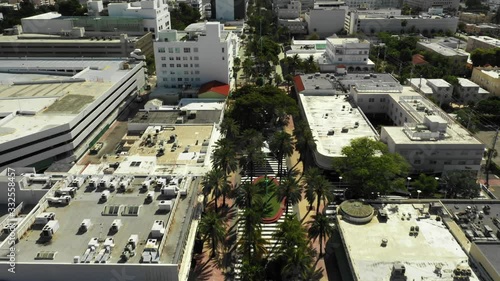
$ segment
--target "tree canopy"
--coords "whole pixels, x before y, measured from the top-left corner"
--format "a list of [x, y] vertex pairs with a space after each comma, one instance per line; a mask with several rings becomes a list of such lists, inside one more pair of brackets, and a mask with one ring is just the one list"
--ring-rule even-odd
[[500, 65], [500, 48], [486, 49], [482, 49], [478, 48], [480, 49], [476, 49], [471, 52], [471, 59], [473, 63], [474, 66], [483, 66], [488, 64], [493, 66], [497, 66]]
[[387, 146], [383, 143], [366, 137], [352, 140], [350, 145], [342, 148], [343, 157], [334, 160], [334, 167], [343, 177], [349, 183], [350, 191], [356, 197], [364, 197], [368, 195], [372, 192], [387, 192], [391, 189], [397, 189], [401, 187], [395, 179], [406, 176], [409, 169], [409, 165], [401, 155], [394, 153], [389, 153]]
[[444, 189], [447, 195], [447, 198], [475, 198], [479, 196], [480, 191], [478, 183], [476, 182], [477, 174], [475, 171], [452, 171], [445, 173], [442, 177], [442, 181], [444, 184]]
[[192, 23], [196, 23], [201, 17], [200, 12], [196, 9], [192, 8], [192, 6], [188, 4], [181, 2], [176, 8], [172, 10], [170, 14], [171, 16], [171, 28], [178, 30], [184, 30], [188, 25]]

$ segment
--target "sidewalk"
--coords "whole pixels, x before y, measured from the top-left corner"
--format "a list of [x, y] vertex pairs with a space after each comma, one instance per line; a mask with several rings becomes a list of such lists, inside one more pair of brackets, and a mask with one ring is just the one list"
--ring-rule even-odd
[[[299, 203], [298, 206], [294, 206], [294, 209], [297, 213], [300, 220], [303, 220], [303, 224], [307, 227], [307, 222], [312, 221], [312, 216], [316, 214], [315, 205], [312, 205], [314, 209], [308, 212], [308, 208], [309, 204], [305, 197], [305, 189], [302, 195], [302, 199]], [[297, 164], [299, 160], [300, 154], [297, 150], [294, 150], [292, 155], [287, 159], [287, 165], [292, 168], [295, 164], [295, 168], [299, 173], [297, 179], [300, 177], [303, 171], [303, 162]], [[320, 280], [328, 281], [327, 271], [325, 265], [325, 261], [323, 257], [316, 263], [316, 269], [323, 269], [323, 278]], [[294, 125], [292, 116], [290, 117], [288, 125], [285, 127], [285, 131], [293, 136]], [[316, 238], [315, 242], [311, 241], [312, 246], [314, 247], [319, 255], [319, 242]], [[322, 209], [324, 204], [320, 204], [320, 212]], [[325, 248], [326, 240], [323, 244], [323, 247]], [[326, 253], [324, 248], [322, 253]]]

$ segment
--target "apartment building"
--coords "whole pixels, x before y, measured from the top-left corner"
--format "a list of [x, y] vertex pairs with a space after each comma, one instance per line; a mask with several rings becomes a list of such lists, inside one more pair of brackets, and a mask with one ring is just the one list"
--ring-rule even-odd
[[218, 22], [208, 22], [190, 25], [184, 32], [173, 30], [168, 30], [161, 32], [158, 39], [154, 44], [155, 60], [158, 85], [167, 88], [196, 88], [205, 83], [215, 80], [230, 85], [234, 83], [232, 75], [233, 59], [238, 50], [238, 38], [234, 33], [223, 30], [223, 25]]
[[458, 83], [456, 91], [458, 101], [464, 104], [471, 102], [475, 103], [483, 99], [488, 98], [489, 92], [482, 88], [477, 84], [465, 78], [458, 78]]
[[393, 16], [376, 14], [372, 13], [367, 14], [359, 11], [351, 11], [349, 17], [345, 24], [345, 29], [350, 35], [358, 32], [362, 32], [366, 34], [375, 34], [379, 32], [391, 32], [395, 33], [414, 32], [419, 32], [425, 35], [437, 32], [450, 32], [455, 33], [458, 25], [458, 17], [428, 16], [417, 16], [395, 15]]
[[325, 55], [318, 60], [319, 65], [322, 72], [338, 72], [340, 67], [342, 72], [347, 71], [348, 73], [353, 72], [368, 72], [374, 70], [374, 63], [369, 58], [370, 44], [368, 41], [355, 38], [326, 38], [326, 46]]
[[[433, 42], [429, 40], [422, 40], [418, 42], [416, 46], [418, 50], [423, 50], [438, 54], [443, 57], [448, 61], [449, 65], [452, 65], [457, 72], [461, 73], [465, 73], [467, 69], [466, 68], [470, 55], [471, 54], [459, 48], [461, 41], [455, 39], [447, 38], [437, 42]], [[449, 41], [457, 42], [459, 43], [453, 43]], [[462, 44], [462, 47], [465, 47], [465, 44]]]
[[471, 80], [478, 85], [491, 93], [491, 94], [499, 96], [500, 94], [500, 67], [494, 67], [488, 66], [490, 67], [475, 67], [473, 70]]
[[[396, 79], [389, 74], [349, 74], [340, 76], [319, 74], [296, 76], [295, 86], [299, 94], [299, 102], [302, 113], [311, 127], [314, 136], [318, 141], [314, 155], [317, 165], [324, 169], [331, 169], [332, 160], [337, 157], [342, 157], [341, 148], [349, 144], [351, 138], [368, 137], [380, 140], [387, 144], [390, 152], [401, 154], [411, 165], [413, 172], [439, 173], [449, 170], [479, 170], [485, 145], [433, 103], [411, 87], [401, 86]], [[366, 116], [373, 114], [384, 114], [392, 120], [395, 126], [382, 126], [380, 136]], [[338, 85], [347, 90], [347, 94], [339, 89]]]
[[467, 42], [466, 52], [467, 51], [471, 51], [475, 49], [481, 48], [482, 49], [489, 49], [500, 48], [500, 40], [498, 39], [487, 36], [469, 36]]
[[0, 62], [0, 95], [2, 102], [0, 109], [0, 155], [0, 169], [8, 167], [21, 167], [33, 165], [38, 168], [45, 168], [55, 160], [64, 159], [75, 161], [87, 150], [88, 146], [99, 133], [114, 121], [120, 112], [133, 100], [133, 96], [145, 85], [144, 62], [126, 59], [98, 59], [26, 58], [20, 59], [2, 58]]
[[427, 11], [429, 8], [438, 6], [442, 7], [447, 10], [459, 11], [458, 10], [458, 9], [460, 1], [458, 0], [404, 0], [403, 2], [411, 7], [420, 9], [423, 11]]
[[408, 79], [408, 82], [411, 87], [422, 95], [437, 102], [440, 106], [444, 104], [448, 104], [453, 101], [453, 86], [449, 83], [443, 79], [435, 79], [417, 78]]

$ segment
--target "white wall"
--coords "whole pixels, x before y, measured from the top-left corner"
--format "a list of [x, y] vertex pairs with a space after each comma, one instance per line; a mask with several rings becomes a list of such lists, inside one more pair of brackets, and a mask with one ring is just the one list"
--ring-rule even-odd
[[308, 30], [309, 34], [316, 33], [322, 38], [330, 36], [342, 30], [343, 31], [346, 12], [346, 8], [341, 8], [337, 9], [312, 9], [305, 15], [305, 19], [308, 24]]
[[458, 25], [458, 17], [451, 17], [449, 18], [432, 18], [434, 19], [424, 18], [406, 19], [406, 26], [402, 26], [403, 19], [393, 18], [362, 18], [358, 19], [360, 22], [358, 31], [361, 31], [367, 34], [382, 32], [391, 32], [400, 33], [402, 30], [409, 31], [413, 26], [422, 33], [426, 30], [429, 34], [434, 30], [435, 32], [442, 31], [450, 31], [455, 33]]
[[70, 20], [59, 19], [55, 18], [56, 19], [49, 19], [25, 18], [21, 20], [24, 34], [25, 33], [53, 34], [59, 33], [63, 30], [71, 30], [73, 27], [73, 22]]

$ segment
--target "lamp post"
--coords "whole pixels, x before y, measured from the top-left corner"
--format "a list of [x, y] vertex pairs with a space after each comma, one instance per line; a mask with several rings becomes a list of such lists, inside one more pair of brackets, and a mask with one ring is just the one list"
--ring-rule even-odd
[[339, 176], [339, 188], [342, 188], [342, 181], [343, 177], [341, 176]]
[[407, 177], [407, 190], [409, 190], [410, 182], [412, 178], [411, 177]]
[[419, 200], [420, 193], [423, 192], [421, 190], [417, 190], [417, 200]]

